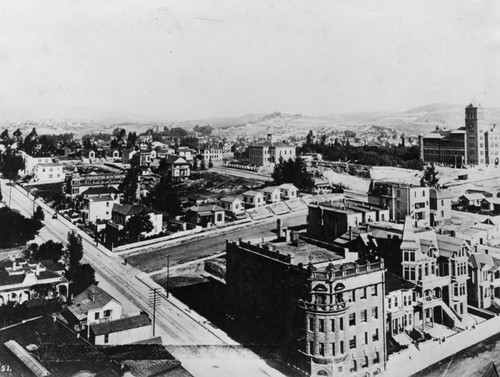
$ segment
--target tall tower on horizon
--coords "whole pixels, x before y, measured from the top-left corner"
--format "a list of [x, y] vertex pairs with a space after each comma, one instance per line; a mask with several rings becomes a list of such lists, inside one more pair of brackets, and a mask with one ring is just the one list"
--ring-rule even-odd
[[484, 123], [484, 110], [480, 105], [476, 106], [471, 103], [465, 109], [465, 116], [466, 138], [465, 142], [466, 146], [466, 151], [467, 163], [473, 165], [481, 165], [488, 164], [488, 157], [486, 149], [487, 140], [485, 140], [486, 127]]

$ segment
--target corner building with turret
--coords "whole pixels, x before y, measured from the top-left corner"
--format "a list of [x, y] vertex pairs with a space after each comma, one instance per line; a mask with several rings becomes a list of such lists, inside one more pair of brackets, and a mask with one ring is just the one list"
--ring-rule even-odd
[[344, 249], [324, 248], [306, 237], [285, 231], [285, 236], [276, 241], [257, 244], [241, 241], [227, 243], [226, 252], [227, 314], [230, 324], [230, 333], [243, 343], [251, 343], [291, 364], [306, 376], [374, 376], [384, 372], [387, 358], [384, 303], [385, 291], [385, 267], [382, 259], [366, 263], [358, 263], [356, 254]]

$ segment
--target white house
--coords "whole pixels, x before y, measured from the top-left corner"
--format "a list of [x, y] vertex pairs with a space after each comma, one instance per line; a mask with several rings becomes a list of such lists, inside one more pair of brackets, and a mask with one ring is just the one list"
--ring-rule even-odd
[[218, 204], [221, 208], [222, 207], [225, 211], [230, 212], [236, 215], [241, 214], [244, 210], [243, 200], [238, 197], [229, 196], [219, 199]]
[[207, 148], [201, 150], [201, 154], [207, 165], [210, 160], [213, 162], [222, 162], [223, 158], [223, 149], [221, 148]]
[[114, 320], [102, 322], [90, 325], [90, 332], [89, 341], [95, 345], [121, 345], [134, 343], [146, 340], [152, 338], [152, 326], [151, 321], [147, 314], [142, 314], [134, 316]]
[[83, 202], [83, 208], [81, 211], [82, 220], [87, 224], [90, 223], [95, 223], [99, 220], [111, 220], [112, 216], [112, 210], [115, 203], [119, 204], [119, 200], [118, 196], [113, 197], [112, 195], [103, 195], [99, 196], [90, 196], [84, 197]]
[[298, 189], [294, 185], [289, 183], [286, 183], [279, 186], [279, 187], [281, 191], [281, 198], [284, 200], [289, 200], [294, 199], [298, 197]]
[[265, 199], [267, 203], [276, 203], [281, 201], [281, 192], [280, 187], [276, 186], [268, 186], [270, 187], [266, 187], [261, 191], [264, 193]]
[[67, 308], [76, 321], [75, 328], [76, 331], [86, 331], [87, 338], [89, 335], [89, 329], [90, 325], [118, 319], [122, 318], [122, 305], [105, 291], [94, 285], [92, 285], [84, 291], [72, 299], [72, 304]]
[[34, 182], [46, 183], [61, 182], [65, 180], [65, 175], [63, 172], [63, 165], [56, 163], [43, 163], [37, 164], [34, 168]]
[[250, 190], [245, 192], [241, 195], [243, 196], [243, 201], [245, 205], [245, 208], [258, 207], [264, 206], [266, 203], [265, 198], [263, 193], [259, 191]]
[[26, 152], [21, 152], [22, 155], [24, 159], [25, 165], [24, 173], [27, 175], [31, 175], [34, 173], [35, 167], [39, 164], [46, 164], [51, 163], [53, 162], [52, 157], [48, 155], [42, 156], [33, 157], [28, 154], [24, 153]]

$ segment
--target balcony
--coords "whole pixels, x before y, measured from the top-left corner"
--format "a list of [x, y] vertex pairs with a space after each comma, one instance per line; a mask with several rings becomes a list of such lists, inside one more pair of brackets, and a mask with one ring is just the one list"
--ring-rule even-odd
[[328, 313], [341, 313], [347, 310], [349, 306], [346, 302], [335, 303], [331, 304], [320, 304], [310, 303], [303, 300], [299, 300], [298, 306], [308, 311]]

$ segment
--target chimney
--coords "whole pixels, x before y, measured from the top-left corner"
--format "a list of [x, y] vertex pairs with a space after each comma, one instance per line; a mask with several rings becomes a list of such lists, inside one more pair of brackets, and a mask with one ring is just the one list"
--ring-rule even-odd
[[40, 275], [40, 263], [38, 263], [35, 268], [35, 275], [38, 276]]
[[92, 293], [91, 297], [91, 301], [94, 302], [95, 300], [95, 293]]
[[287, 228], [285, 228], [285, 242], [289, 243], [290, 241], [291, 243], [291, 230]]

